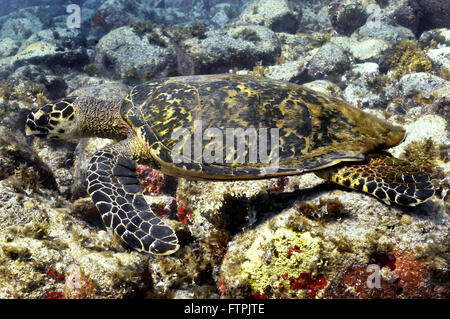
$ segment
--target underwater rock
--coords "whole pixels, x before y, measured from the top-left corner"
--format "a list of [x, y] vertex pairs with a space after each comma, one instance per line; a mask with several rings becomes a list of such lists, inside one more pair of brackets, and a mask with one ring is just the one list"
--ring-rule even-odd
[[370, 62], [365, 62], [367, 63], [355, 64], [351, 70], [346, 73], [345, 77], [347, 85], [343, 93], [343, 96], [346, 101], [352, 105], [359, 108], [371, 108], [384, 107], [386, 103], [384, 89], [387, 83], [387, 79], [380, 75], [378, 64]]
[[[442, 116], [447, 122], [448, 123], [450, 123], [450, 84], [446, 87], [442, 88], [435, 91], [433, 91], [432, 95], [436, 97], [434, 109], [434, 112], [438, 115]], [[450, 133], [450, 126], [447, 125], [446, 129], [448, 133], [449, 131]]]
[[207, 16], [209, 23], [213, 26], [224, 27], [227, 23], [232, 23], [238, 20], [240, 14], [244, 9], [246, 3], [250, 2], [250, 0], [244, 1], [244, 5], [240, 0], [228, 0], [225, 2], [219, 1], [211, 2], [203, 2], [203, 13], [199, 12], [196, 14], [200, 14], [200, 17], [195, 17], [192, 15], [189, 17], [193, 18], [193, 21], [197, 21]]
[[137, 7], [138, 5], [135, 1], [115, 0], [107, 0], [102, 2], [93, 15], [91, 20], [91, 27], [92, 29], [91, 34], [95, 35], [95, 38], [99, 38], [111, 31], [130, 24], [139, 20]]
[[365, 8], [362, 2], [358, 0], [350, 0], [348, 1], [333, 1], [328, 7], [328, 14], [332, 25], [337, 32], [344, 35], [350, 35], [357, 29], [365, 24], [368, 16], [365, 10]]
[[273, 79], [283, 81], [287, 81], [295, 83], [301, 84], [309, 80], [307, 73], [306, 63], [303, 61], [289, 61], [281, 65], [277, 65], [269, 66], [266, 76]]
[[34, 58], [34, 64], [37, 64], [46, 57], [53, 55], [57, 53], [57, 47], [51, 44], [44, 42], [34, 42], [27, 47], [16, 54], [12, 59], [11, 63], [16, 63], [20, 65], [33, 62]]
[[48, 189], [56, 189], [57, 187], [56, 181], [51, 170], [25, 142], [25, 138], [21, 134], [14, 135], [7, 129], [0, 127], [0, 180], [3, 180], [7, 178], [13, 178], [15, 183], [27, 183], [28, 179], [28, 187], [32, 185], [37, 188], [39, 184]]
[[351, 71], [354, 73], [364, 77], [372, 76], [373, 77], [378, 75], [379, 73], [379, 67], [377, 63], [370, 62], [366, 62], [366, 63], [355, 64]]
[[107, 33], [117, 28], [141, 22], [150, 21], [151, 23], [163, 25], [178, 25], [189, 24], [199, 22], [221, 26], [238, 16], [241, 8], [242, 4], [239, 0], [229, 0], [228, 3], [217, 3], [217, 1], [164, 1], [144, 0], [140, 1], [118, 0], [108, 0], [100, 2], [100, 6], [88, 3], [88, 11], [90, 24], [91, 30], [90, 37], [97, 40]]
[[390, 48], [389, 44], [382, 40], [378, 39], [369, 39], [358, 42], [353, 42], [353, 44], [349, 46], [351, 52], [353, 56], [357, 62], [374, 62], [378, 63], [382, 59], [386, 57], [386, 54]]
[[13, 72], [13, 69], [10, 62], [11, 61], [11, 57], [3, 57], [5, 58], [0, 58], [0, 78], [5, 79]]
[[149, 43], [147, 37], [140, 37], [129, 27], [121, 27], [112, 31], [100, 39], [97, 45], [96, 50], [95, 62], [103, 69], [112, 73], [115, 77], [123, 79], [130, 82], [144, 82], [149, 78], [167, 76], [173, 71], [173, 53], [170, 49], [161, 47], [154, 44]]
[[361, 41], [369, 39], [377, 39], [382, 40], [389, 44], [391, 48], [398, 44], [404, 40], [415, 40], [415, 36], [411, 30], [405, 27], [401, 26], [394, 26], [390, 24], [386, 23], [382, 23], [376, 28], [366, 24], [353, 33], [351, 37], [357, 41]]
[[423, 18], [423, 12], [420, 7], [417, 1], [399, 1], [399, 4], [395, 10], [388, 16], [396, 23], [411, 30], [415, 34], [419, 34], [419, 28], [421, 21], [422, 16]]
[[447, 81], [437, 76], [428, 73], [422, 72], [417, 73], [413, 73], [404, 75], [398, 82], [400, 92], [405, 96], [411, 96], [415, 94], [420, 93], [424, 96], [428, 96], [431, 92], [447, 84]]
[[[254, 181], [212, 182], [187, 180], [179, 177], [177, 189], [177, 196], [180, 204], [193, 210], [190, 219], [189, 229], [196, 236], [203, 238], [211, 237], [211, 233], [216, 231], [236, 233], [255, 222], [257, 217], [265, 218], [264, 212], [256, 217], [256, 208], [267, 208], [267, 215], [272, 210], [276, 211], [282, 209], [290, 199], [290, 195], [284, 196], [276, 192], [281, 188], [277, 184], [280, 180], [276, 178]], [[283, 182], [282, 192], [294, 192], [299, 189], [311, 188], [323, 182], [313, 174], [304, 174], [297, 176], [291, 176]]]
[[342, 98], [342, 90], [336, 85], [329, 81], [325, 80], [316, 80], [314, 81], [302, 84], [305, 87], [324, 95], [329, 95], [335, 97]]
[[450, 1], [432, 0], [417, 0], [421, 8], [423, 13], [423, 17], [421, 21], [423, 25], [423, 29], [426, 30], [445, 27], [446, 28], [450, 28]]
[[444, 48], [432, 49], [428, 50], [427, 55], [430, 59], [435, 67], [438, 68], [446, 68], [449, 72], [450, 70], [450, 47], [442, 47]]
[[450, 45], [450, 30], [446, 29], [441, 29], [440, 35], [445, 39], [445, 43], [448, 45]]
[[[115, 298], [136, 297], [148, 290], [151, 282], [147, 272], [147, 264], [148, 256], [125, 250], [120, 242], [112, 233], [108, 233], [99, 226], [91, 227], [84, 221], [71, 215], [71, 204], [55, 193], [31, 191], [26, 196], [13, 190], [6, 181], [0, 181], [0, 199], [3, 204], [0, 214], [0, 272], [2, 279], [0, 283], [0, 298]], [[74, 281], [75, 286], [68, 287], [67, 279], [73, 277], [72, 270], [75, 266], [79, 271], [78, 280]]]
[[299, 33], [296, 34], [282, 33], [281, 32], [276, 34], [279, 39], [281, 43], [281, 50], [282, 52], [278, 61], [279, 64], [281, 61], [285, 62], [295, 60], [301, 60], [304, 58], [309, 58], [309, 54], [311, 50], [315, 47], [320, 46], [326, 39], [326, 35], [315, 33], [311, 35]]
[[363, 108], [367, 108], [382, 107], [386, 101], [380, 97], [382, 96], [378, 94], [369, 90], [364, 84], [360, 85], [351, 83], [345, 89], [343, 93], [344, 99], [350, 104], [356, 107]]
[[264, 64], [273, 63], [281, 51], [281, 44], [274, 32], [263, 26], [247, 25], [249, 26], [237, 26], [224, 29], [220, 29], [206, 32], [206, 39], [193, 38], [185, 40], [186, 51], [194, 61], [196, 68], [195, 73], [199, 74], [206, 73], [218, 73], [227, 72], [231, 69], [236, 68], [252, 68], [259, 60]]
[[[282, 293], [286, 292], [285, 297], [306, 297], [299, 290], [297, 295], [293, 292], [300, 289], [295, 288], [289, 283], [298, 278], [303, 274], [317, 273], [317, 264], [320, 264], [321, 254], [321, 239], [306, 231], [297, 231], [277, 226], [273, 229], [274, 223], [269, 221], [255, 230], [247, 232], [241, 236], [237, 236], [228, 246], [228, 250], [221, 268], [221, 275], [220, 280], [222, 284], [221, 295], [225, 298], [248, 298], [264, 295], [272, 297], [282, 297]], [[245, 254], [241, 254], [243, 249], [245, 250]]]
[[149, 272], [153, 285], [152, 290], [148, 294], [149, 297], [158, 298], [182, 298], [205, 299], [218, 299], [217, 288], [215, 282], [217, 264], [219, 263], [220, 257], [215, 255], [214, 248], [215, 243], [211, 240], [210, 247], [207, 243], [203, 243], [202, 246], [193, 244], [193, 247], [187, 247], [183, 249], [173, 257], [163, 256], [151, 256], [148, 265]]
[[220, 27], [224, 27], [226, 24], [230, 22], [230, 19], [232, 19], [233, 11], [234, 10], [232, 5], [227, 3], [220, 3], [222, 4], [218, 4], [212, 8], [211, 7], [211, 11], [215, 12], [215, 13], [210, 20], [212, 24], [216, 25]]
[[46, 42], [34, 42], [24, 49], [22, 50], [12, 57], [11, 62], [15, 67], [31, 64], [35, 64], [58, 65], [68, 67], [81, 67], [89, 62], [89, 59], [85, 50], [83, 49], [77, 49], [73, 50], [61, 48]]
[[404, 40], [398, 44], [390, 55], [384, 60], [381, 63], [383, 71], [389, 69], [388, 74], [397, 80], [406, 74], [421, 72], [430, 72], [432, 69], [432, 63], [426, 54], [426, 50], [422, 50], [419, 46], [417, 41]]
[[82, 32], [78, 29], [74, 28], [69, 28], [56, 26], [49, 29], [45, 29], [34, 33], [27, 39], [21, 42], [20, 51], [25, 49], [32, 44], [36, 42], [44, 42], [55, 46], [59, 48], [59, 52], [63, 49], [78, 49], [82, 48], [86, 46], [86, 40]]
[[5, 57], [11, 56], [15, 54], [19, 48], [19, 45], [21, 43], [8, 37], [6, 38], [0, 39], [0, 58]]
[[347, 53], [350, 53], [353, 61], [357, 63], [366, 62], [374, 62], [380, 64], [380, 62], [384, 60], [393, 47], [391, 44], [383, 40], [370, 38], [362, 40], [353, 37], [339, 36], [334, 36], [336, 37], [331, 37], [329, 42], [333, 44], [338, 46]]
[[[426, 260], [426, 268], [443, 274], [447, 272], [445, 264], [441, 257], [446, 249], [445, 240], [447, 233], [448, 216], [444, 212], [440, 203], [431, 203], [415, 208], [390, 207], [373, 198], [352, 192], [335, 191], [320, 197], [322, 203], [339, 201], [339, 206], [328, 206], [327, 210], [336, 207], [341, 213], [339, 217], [319, 221], [306, 214], [305, 208], [316, 210], [319, 204], [318, 198], [307, 199], [303, 203], [303, 208], [290, 208], [245, 232], [237, 234], [230, 242], [220, 270], [219, 285], [221, 289], [221, 296], [227, 298], [320, 298], [335, 291], [335, 285], [340, 283], [345, 270], [358, 265], [365, 269], [372, 264], [382, 270], [386, 265], [375, 256], [394, 254], [398, 257], [402, 253], [411, 254], [411, 262], [418, 260]], [[415, 288], [426, 287], [419, 293], [413, 289], [398, 292], [396, 298], [406, 298], [419, 295], [423, 298], [432, 296], [442, 298], [446, 297], [445, 282], [429, 274], [423, 279], [420, 273], [412, 274], [411, 279]], [[371, 272], [361, 274], [362, 286], [366, 283]], [[380, 278], [390, 285], [395, 285], [394, 279]], [[349, 292], [353, 298], [358, 297], [359, 290]], [[408, 223], [403, 223], [401, 216], [408, 216]], [[333, 298], [344, 296], [337, 293]], [[391, 291], [384, 287], [383, 292]], [[401, 282], [400, 286], [410, 284]]]
[[426, 47], [433, 48], [440, 48], [443, 46], [450, 46], [450, 30], [443, 28], [439, 29], [435, 29], [424, 31], [420, 36], [418, 40], [418, 42], [421, 48], [428, 48]]
[[324, 2], [320, 0], [314, 0], [306, 2], [301, 1], [298, 5], [300, 6], [302, 12], [302, 16], [301, 23], [298, 28], [298, 31], [305, 32], [311, 32], [309, 31], [325, 33], [333, 30], [328, 14], [328, 10], [326, 5], [324, 5]]
[[[144, 12], [147, 11], [148, 15], [147, 20], [149, 20], [153, 23], [168, 25], [183, 25], [192, 24], [198, 22], [203, 22], [206, 24], [219, 25], [227, 20], [236, 18], [239, 14], [242, 4], [237, 0], [230, 0], [224, 3], [219, 3], [222, 1], [205, 1], [161, 0], [157, 1], [151, 0], [145, 0], [141, 2], [140, 11]], [[151, 7], [151, 11], [147, 9]]]
[[72, 173], [73, 156], [76, 145], [76, 143], [69, 141], [50, 141], [39, 139], [34, 139], [32, 145], [33, 148], [40, 158], [51, 170], [57, 182], [59, 192], [62, 194], [70, 194], [71, 186], [73, 183], [73, 171]]
[[350, 66], [350, 60], [348, 54], [344, 53], [346, 52], [338, 46], [331, 43], [327, 43], [320, 48], [319, 48], [310, 61], [308, 68], [308, 75], [315, 79], [326, 79], [337, 75], [347, 70]]
[[38, 83], [43, 81], [46, 76], [50, 76], [50, 72], [38, 65], [31, 64], [22, 66], [15, 69], [13, 73], [8, 76], [8, 81], [13, 84], [19, 84], [20, 82], [31, 81], [37, 84]]
[[359, 38], [359, 37], [352, 35], [351, 37], [343, 36], [334, 36], [330, 38], [329, 42], [338, 46], [347, 53], [350, 53], [352, 58], [356, 63], [367, 62], [374, 62], [384, 67], [390, 54], [394, 51], [397, 42], [390, 39], [382, 39], [383, 37], [378, 38], [366, 37]]
[[[398, 90], [390, 84], [386, 87], [386, 92], [390, 100], [386, 111], [390, 114], [394, 113], [399, 123], [404, 125], [405, 119], [412, 120], [416, 119], [426, 114], [437, 115], [441, 116], [449, 122], [450, 120], [450, 83], [448, 83], [426, 95], [419, 92], [417, 93], [413, 93], [409, 96], [405, 96], [398, 92]], [[442, 129], [450, 130], [450, 126]], [[392, 89], [398, 93], [392, 93]]]
[[34, 10], [31, 8], [26, 8], [9, 14], [5, 16], [0, 16], [0, 38], [11, 38], [14, 40], [22, 41], [27, 39], [34, 33], [39, 31], [43, 29], [43, 24], [35, 14]]
[[38, 66], [31, 64], [19, 67], [11, 74], [8, 76], [7, 81], [13, 92], [13, 99], [30, 103], [37, 103], [33, 106], [29, 106], [29, 108], [40, 106], [47, 100], [52, 100], [64, 97], [66, 96], [68, 86], [64, 79], [60, 76], [55, 74], [49, 69], [41, 65]]
[[39, 5], [40, 6], [51, 5], [56, 6], [60, 5], [62, 6], [66, 4], [67, 2], [63, 0], [23, 0], [21, 1], [5, 1], [3, 2], [1, 7], [0, 8], [0, 16], [3, 16], [15, 11], [15, 12], [23, 10], [23, 8], [31, 7]]
[[420, 117], [416, 120], [404, 126], [407, 134], [406, 135], [405, 141], [401, 144], [391, 149], [392, 154], [395, 156], [401, 156], [407, 146], [413, 142], [422, 141], [425, 139], [432, 139], [433, 141], [438, 147], [448, 145], [449, 141], [446, 131], [446, 127], [449, 123], [446, 123], [445, 119], [440, 116], [434, 115], [425, 115]]
[[450, 87], [450, 83], [441, 78], [431, 74], [423, 72], [406, 74], [398, 81], [389, 81], [385, 89], [386, 96], [388, 100], [392, 101], [388, 107], [388, 109], [397, 113], [402, 114], [402, 118], [416, 118], [422, 114], [440, 114], [446, 116], [447, 111], [446, 100], [447, 92]]
[[246, 23], [257, 25], [263, 25], [275, 32], [280, 32], [295, 33], [299, 26], [301, 19], [301, 12], [300, 7], [293, 2], [290, 2], [286, 0], [257, 0], [247, 6], [241, 14], [239, 20]]

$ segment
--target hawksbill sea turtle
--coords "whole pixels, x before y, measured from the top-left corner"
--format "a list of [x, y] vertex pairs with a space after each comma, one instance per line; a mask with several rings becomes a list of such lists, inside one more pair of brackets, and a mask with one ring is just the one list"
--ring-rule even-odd
[[[138, 250], [155, 254], [171, 254], [180, 247], [175, 232], [152, 211], [143, 196], [136, 171], [139, 162], [173, 176], [203, 180], [250, 180], [314, 172], [320, 177], [348, 188], [371, 194], [383, 201], [412, 206], [426, 201], [435, 193], [428, 175], [408, 162], [393, 157], [384, 150], [402, 143], [405, 136], [405, 130], [348, 105], [339, 99], [319, 94], [299, 85], [250, 75], [216, 74], [161, 78], [137, 86], [120, 102], [89, 97], [68, 97], [46, 105], [31, 112], [26, 120], [26, 134], [53, 139], [73, 139], [85, 137], [102, 137], [118, 141], [96, 152], [90, 161], [88, 168], [88, 192], [100, 212], [106, 227], [112, 228], [128, 245]], [[199, 159], [174, 161], [171, 152], [178, 144], [191, 142], [189, 138], [174, 139], [174, 132], [182, 128], [194, 134], [196, 121], [201, 121], [203, 129], [240, 128], [245, 131], [249, 129], [276, 128], [278, 133], [277, 149], [278, 159], [275, 170], [272, 162], [248, 161], [255, 140], [248, 136], [243, 140], [247, 149], [238, 161], [237, 150], [230, 149], [230, 145], [223, 143], [216, 144], [215, 154], [227, 154], [227, 160], [211, 162]], [[211, 139], [200, 143], [201, 151], [211, 147]]]

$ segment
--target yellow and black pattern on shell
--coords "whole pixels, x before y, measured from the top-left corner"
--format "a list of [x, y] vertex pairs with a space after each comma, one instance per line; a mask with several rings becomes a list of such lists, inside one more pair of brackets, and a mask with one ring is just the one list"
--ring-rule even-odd
[[[259, 77], [228, 74], [222, 74], [158, 79], [135, 87], [125, 99], [121, 111], [122, 116], [145, 141], [151, 151], [152, 156], [162, 164], [162, 169], [174, 175], [196, 178], [215, 179], [261, 178], [269, 176], [292, 174], [315, 170], [335, 164], [343, 160], [362, 160], [367, 153], [383, 146], [385, 136], [394, 127], [336, 99], [320, 95], [298, 85]], [[226, 150], [226, 142], [222, 154], [234, 154], [233, 161], [207, 163], [193, 160], [173, 164], [171, 150], [179, 141], [172, 138], [172, 133], [179, 129], [187, 129], [193, 136], [194, 132], [194, 122], [201, 120], [203, 133], [210, 128], [219, 128], [225, 132], [225, 128], [257, 129], [278, 129], [279, 136], [278, 149], [279, 159], [276, 172], [267, 172], [273, 162], [249, 161], [250, 151], [249, 138], [245, 142], [245, 159], [238, 162], [235, 149]], [[203, 141], [202, 148], [208, 147], [207, 141]]]

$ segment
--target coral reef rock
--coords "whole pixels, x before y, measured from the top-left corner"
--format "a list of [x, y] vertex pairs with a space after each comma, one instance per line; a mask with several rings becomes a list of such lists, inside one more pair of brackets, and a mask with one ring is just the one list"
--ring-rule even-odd
[[312, 78], [317, 79], [326, 79], [331, 76], [334, 76], [346, 70], [350, 67], [350, 60], [347, 54], [341, 48], [336, 45], [328, 43], [319, 48], [310, 61], [308, 69], [308, 73]]
[[331, 3], [328, 7], [328, 12], [331, 23], [334, 28], [338, 33], [346, 35], [350, 35], [357, 29], [365, 24], [368, 16], [365, 8], [362, 1], [355, 0], [349, 1], [335, 1]]
[[425, 96], [427, 96], [432, 92], [439, 88], [444, 86], [448, 82], [441, 78], [424, 72], [420, 72], [418, 73], [413, 73], [405, 75], [400, 79], [399, 83], [401, 92], [405, 96], [409, 96], [419, 92]]
[[301, 21], [301, 8], [294, 2], [286, 0], [257, 0], [247, 6], [241, 14], [239, 20], [246, 23], [258, 25], [263, 25], [275, 32], [282, 32], [295, 33], [297, 30]]
[[95, 61], [106, 70], [112, 72], [115, 77], [142, 82], [153, 77], [157, 77], [166, 76], [170, 74], [173, 57], [171, 50], [150, 43], [146, 37], [142, 38], [133, 32], [133, 29], [129, 27], [121, 27], [112, 31], [100, 39], [98, 45], [97, 43]]
[[225, 29], [220, 29], [206, 32], [206, 39], [193, 38], [189, 39], [184, 42], [187, 48], [186, 51], [194, 61], [196, 65], [196, 73], [211, 73], [211, 69], [215, 73], [226, 72], [234, 68], [249, 68], [254, 66], [259, 60], [264, 64], [273, 63], [276, 58], [281, 52], [281, 46], [280, 42], [273, 31], [263, 26], [247, 25], [249, 26], [238, 26]]
[[[316, 219], [307, 212], [317, 210], [320, 205], [318, 199], [307, 200], [300, 205], [289, 208], [251, 230], [236, 235], [228, 245], [228, 249], [221, 267], [219, 284], [222, 296], [228, 298], [328, 298], [333, 297], [370, 298], [371, 294], [380, 298], [418, 298], [445, 297], [448, 292], [439, 279], [445, 269], [441, 269], [446, 248], [448, 215], [443, 212], [439, 204], [431, 202], [416, 208], [389, 207], [373, 198], [357, 193], [336, 191], [321, 197], [322, 206], [326, 204], [327, 210], [340, 210], [338, 217], [330, 220]], [[380, 287], [370, 286], [371, 275], [374, 271], [375, 267], [379, 273]], [[356, 266], [361, 271], [354, 275], [359, 282], [349, 281]], [[427, 256], [428, 264], [421, 256]], [[410, 272], [406, 279], [404, 271]]]

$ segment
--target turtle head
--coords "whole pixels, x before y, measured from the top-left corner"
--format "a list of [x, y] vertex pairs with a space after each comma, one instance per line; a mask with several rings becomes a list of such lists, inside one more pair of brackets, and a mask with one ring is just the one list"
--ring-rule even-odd
[[71, 97], [56, 101], [34, 110], [27, 117], [25, 128], [26, 135], [34, 135], [39, 137], [55, 139], [67, 139], [79, 137], [76, 108], [74, 104], [76, 97]]
[[70, 139], [77, 139], [85, 137], [93, 137], [110, 138], [120, 140], [126, 138], [131, 129], [123, 119], [120, 112], [120, 107], [123, 101], [108, 100], [104, 100], [93, 97], [68, 97], [43, 106], [31, 112], [28, 116], [25, 129], [27, 135], [34, 135], [40, 137], [65, 140]]

